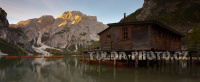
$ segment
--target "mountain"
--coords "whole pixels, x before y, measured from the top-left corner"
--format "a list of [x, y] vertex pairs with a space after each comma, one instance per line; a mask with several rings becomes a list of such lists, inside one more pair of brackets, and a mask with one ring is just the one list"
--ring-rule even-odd
[[[188, 26], [190, 26], [195, 23], [199, 23], [200, 21], [200, 8], [199, 10], [200, 5], [200, 1], [198, 0], [144, 0], [144, 2], [143, 7], [137, 10], [133, 13], [128, 16], [127, 15], [126, 21], [129, 22], [135, 21], [152, 20], [156, 20], [161, 22], [177, 30], [181, 31], [181, 30], [186, 28], [187, 30]], [[123, 22], [122, 20], [119, 22]]]
[[[176, 30], [185, 34], [186, 35], [184, 39], [183, 40], [183, 45], [186, 45], [187, 43], [187, 38], [189, 37], [190, 39], [189, 43], [190, 42], [192, 44], [199, 43], [200, 45], [200, 39], [198, 39], [190, 38], [190, 35], [192, 31], [194, 32], [196, 31], [193, 31], [195, 27], [199, 27], [200, 21], [200, 1], [198, 0], [144, 0], [144, 2], [143, 7], [137, 10], [131, 14], [126, 17], [126, 22], [140, 21], [147, 20], [156, 20]], [[122, 22], [123, 22], [124, 19], [123, 19], [119, 21]], [[197, 35], [195, 35], [196, 37], [197, 38]]]
[[46, 15], [42, 16], [39, 18], [30, 19], [23, 21], [21, 21], [16, 24], [10, 24], [9, 29], [12, 31], [8, 33], [6, 39], [12, 41], [28, 51], [32, 51], [33, 46], [34, 47], [40, 47], [44, 45], [48, 46], [52, 48], [61, 49], [66, 49], [70, 51], [77, 51], [84, 46], [90, 44], [95, 41], [99, 41], [99, 36], [96, 34], [98, 33], [104, 29], [107, 28], [107, 25], [97, 21], [97, 17], [95, 16], [88, 16], [84, 14], [79, 11], [67, 11], [63, 13], [63, 14], [56, 18], [50, 15]]
[[8, 54], [13, 55], [20, 54], [18, 55], [23, 55], [27, 54], [27, 52], [23, 50], [20, 46], [16, 45], [8, 40], [7, 39], [8, 33], [11, 32], [9, 28], [7, 27], [9, 27], [9, 23], [6, 17], [7, 17], [7, 13], [1, 8], [0, 9], [0, 56], [2, 55], [6, 55]]
[[0, 38], [6, 39], [4, 38], [6, 38], [7, 28], [9, 25], [8, 21], [6, 17], [7, 17], [7, 13], [1, 8], [0, 9]]

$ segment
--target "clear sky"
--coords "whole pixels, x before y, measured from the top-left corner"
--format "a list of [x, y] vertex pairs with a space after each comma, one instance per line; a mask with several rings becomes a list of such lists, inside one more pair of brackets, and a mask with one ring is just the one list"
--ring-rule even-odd
[[97, 20], [104, 23], [105, 24], [110, 23], [119, 22], [122, 17], [123, 19], [123, 13], [127, 13], [127, 15], [131, 14], [132, 13], [139, 8], [141, 8], [144, 2], [144, 0], [0, 0], [0, 7], [4, 9], [7, 13], [7, 18], [10, 24], [15, 24], [20, 21], [23, 20], [25, 20], [33, 18], [38, 18], [43, 15], [53, 15], [55, 19], [56, 18], [66, 11], [74, 11], [72, 10], [80, 11], [85, 14], [88, 15], [93, 16], [97, 16]]

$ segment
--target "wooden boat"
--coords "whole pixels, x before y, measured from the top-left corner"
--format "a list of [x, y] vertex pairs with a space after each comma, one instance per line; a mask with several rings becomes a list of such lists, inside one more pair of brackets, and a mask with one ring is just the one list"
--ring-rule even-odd
[[34, 58], [43, 58], [40, 56], [34, 56]]
[[44, 58], [52, 58], [52, 56], [44, 56]]
[[63, 56], [56, 56], [52, 57], [57, 59], [58, 58], [63, 58]]
[[21, 58], [32, 58], [32, 56], [21, 56]]
[[6, 56], [6, 59], [17, 59], [19, 57], [17, 56]]

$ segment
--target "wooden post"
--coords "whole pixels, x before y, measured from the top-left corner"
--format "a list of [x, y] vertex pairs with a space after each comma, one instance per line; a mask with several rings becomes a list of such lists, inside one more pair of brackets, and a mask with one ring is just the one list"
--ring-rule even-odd
[[111, 53], [110, 55], [110, 62], [111, 60]]
[[158, 65], [158, 59], [157, 54], [155, 54], [156, 58], [156, 65]]
[[[160, 60], [159, 59], [158, 61], [158, 55], [156, 53], [156, 60], [157, 66], [160, 66], [161, 65], [161, 61], [160, 63], [161, 57], [159, 58]], [[160, 54], [159, 55], [160, 57]]]
[[170, 56], [169, 61], [171, 65], [171, 56], [172, 56], [170, 52]]
[[127, 56], [126, 54], [127, 58], [127, 66], [129, 66], [129, 59], [130, 59], [128, 54]]
[[188, 55], [190, 55], [190, 66], [192, 66], [192, 53]]
[[99, 65], [101, 65], [101, 59], [99, 59]]
[[88, 63], [90, 63], [90, 56], [89, 54], [89, 59]]
[[160, 54], [160, 66], [163, 65], [163, 54]]
[[112, 52], [112, 40], [110, 43], [110, 49]]
[[135, 57], [135, 68], [138, 68], [138, 55], [139, 55], [138, 53]]
[[144, 57], [142, 53], [142, 62], [144, 59]]
[[85, 53], [83, 53], [83, 62], [85, 62]]
[[114, 67], [118, 66], [117, 65], [116, 62], [116, 58], [114, 58]]
[[187, 56], [187, 64], [189, 67], [190, 62], [189, 64], [190, 60], [189, 62], [189, 56]]
[[177, 59], [177, 62], [179, 65], [179, 53], [177, 56], [178, 61]]
[[147, 63], [146, 61], [147, 65], [147, 68], [149, 68], [150, 61], [149, 60], [147, 57], [147, 55], [148, 55], [150, 54], [146, 54], [146, 59]]
[[162, 54], [162, 64], [165, 65], [165, 60], [164, 55], [166, 54]]
[[176, 59], [173, 54], [173, 60], [175, 65], [176, 61], [175, 63]]

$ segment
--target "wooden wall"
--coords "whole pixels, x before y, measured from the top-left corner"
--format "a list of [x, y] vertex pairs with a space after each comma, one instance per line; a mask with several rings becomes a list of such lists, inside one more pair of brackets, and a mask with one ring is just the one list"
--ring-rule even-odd
[[150, 48], [150, 42], [149, 38], [150, 40], [149, 35], [149, 27], [150, 29], [149, 25], [137, 25], [133, 27], [132, 32], [132, 40], [133, 44], [132, 42], [133, 48], [135, 50], [149, 50]]
[[[149, 49], [150, 46], [149, 45], [150, 41], [149, 43], [148, 26], [149, 25], [129, 25], [125, 26], [114, 26], [100, 34], [100, 41], [102, 50], [110, 50], [111, 46], [113, 50], [131, 50], [135, 49], [133, 50], [144, 49]], [[133, 28], [131, 30], [131, 35], [132, 37], [128, 38], [130, 39], [124, 40], [120, 40], [120, 29], [122, 28], [126, 28], [124, 27], [126, 27], [130, 28], [129, 27]], [[104, 40], [107, 35], [113, 35], [112, 47], [111, 44], [112, 43], [105, 43]]]
[[[127, 40], [120, 40], [120, 29], [126, 26], [114, 26], [116, 27], [112, 27], [109, 29], [100, 34], [100, 41], [101, 45], [100, 43], [102, 50], [110, 50], [111, 46], [113, 50], [120, 50], [125, 49], [126, 50], [131, 49], [132, 46], [130, 45], [131, 43], [131, 38]], [[111, 42], [106, 42], [105, 44], [104, 40], [107, 35], [113, 35], [113, 41]], [[111, 44], [112, 42], [112, 46]]]
[[[112, 47], [112, 50], [152, 50], [150, 49], [163, 50], [173, 51], [180, 50], [181, 48], [181, 36], [174, 33], [170, 31], [168, 31], [162, 27], [160, 27], [157, 25], [150, 24], [147, 24], [143, 25], [137, 25], [119, 26], [114, 26], [106, 30], [102, 33], [100, 35], [100, 41], [101, 49], [104, 50], [111, 50]], [[126, 40], [120, 40], [120, 29], [126, 27], [132, 27], [131, 35], [132, 37]], [[104, 40], [107, 35], [113, 35], [113, 41], [111, 42], [106, 42], [105, 44], [105, 40]]]
[[172, 32], [162, 28], [156, 25], [151, 25], [151, 47], [156, 49], [157, 50], [164, 50], [173, 51], [180, 50], [181, 48], [181, 36], [176, 34]]

